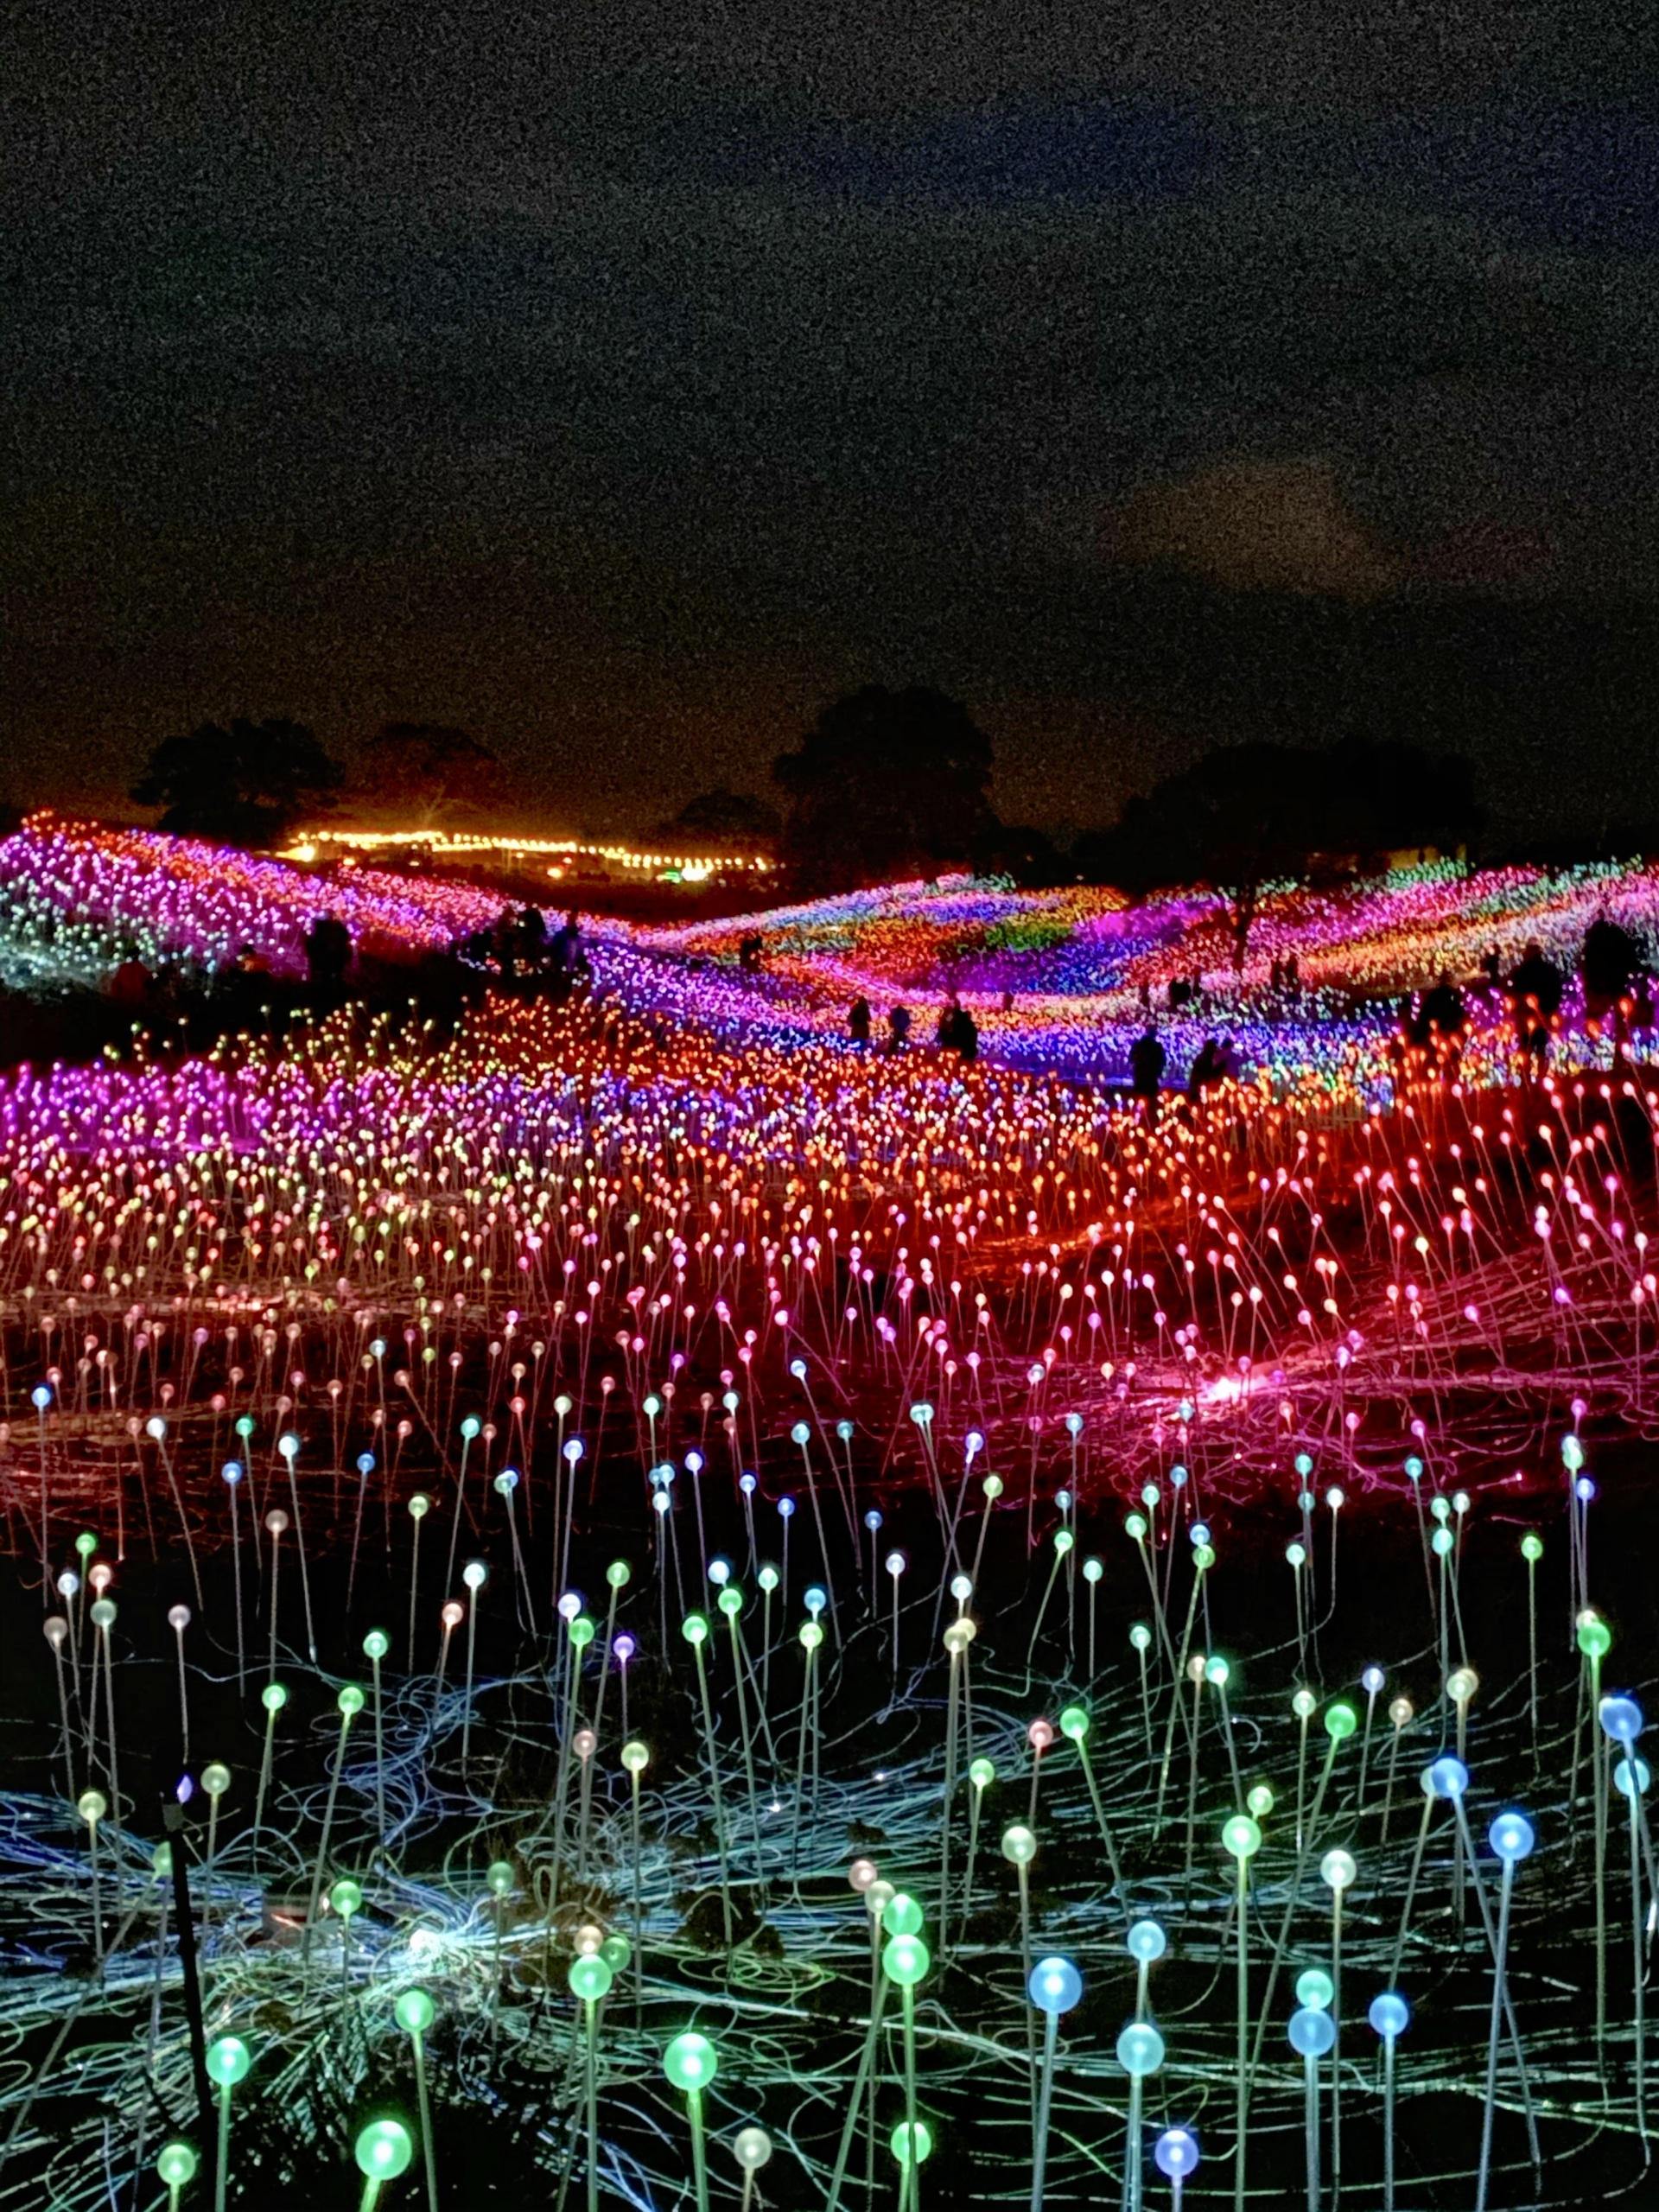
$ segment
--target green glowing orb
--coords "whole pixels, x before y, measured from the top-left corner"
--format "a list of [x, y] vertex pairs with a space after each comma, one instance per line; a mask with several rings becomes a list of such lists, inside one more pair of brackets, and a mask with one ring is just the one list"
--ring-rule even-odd
[[1597, 1660], [1605, 1657], [1613, 1642], [1611, 1631], [1598, 1614], [1587, 1610], [1579, 1617], [1576, 1632], [1578, 1648], [1584, 1656]]
[[1255, 1820], [1246, 1815], [1235, 1815], [1224, 1823], [1222, 1831], [1222, 1842], [1228, 1853], [1242, 1863], [1248, 1860], [1260, 1849], [1262, 1840], [1261, 1829]]
[[[908, 2167], [911, 2162], [910, 2123], [901, 2120], [894, 2127], [891, 2139], [893, 2154], [902, 2167]], [[931, 2127], [926, 2121], [919, 2120], [915, 2123], [915, 2156], [918, 2163], [925, 2162], [933, 2148], [934, 2139]]]
[[402, 2122], [392, 2118], [372, 2121], [359, 2132], [353, 2149], [359, 2170], [367, 2177], [377, 2182], [395, 2178], [406, 2170], [412, 2160], [414, 2147], [412, 2138]]
[[412, 1986], [399, 1994], [394, 2009], [397, 2023], [404, 2032], [411, 2036], [425, 2034], [432, 2026], [436, 2018], [436, 2007], [429, 1993], [420, 1986]]
[[226, 2035], [217, 2039], [208, 2049], [206, 2058], [207, 2069], [211, 2079], [222, 2088], [228, 2088], [241, 2082], [247, 2075], [252, 2063], [251, 2054], [245, 2042], [234, 2036]]
[[931, 1955], [928, 1947], [918, 1935], [906, 1934], [894, 1936], [884, 1947], [881, 1958], [882, 1968], [888, 1979], [902, 1988], [912, 1987], [925, 1977], [931, 1965]]
[[613, 1980], [613, 1968], [601, 1955], [579, 1956], [572, 1961], [568, 1970], [568, 1982], [573, 1994], [587, 2002], [596, 2002], [609, 1993]]
[[174, 2139], [164, 2145], [156, 2161], [156, 2172], [162, 2182], [170, 2189], [182, 2188], [194, 2179], [198, 2168], [197, 2154], [190, 2143]]
[[687, 2031], [676, 2037], [665, 2049], [663, 2060], [664, 2074], [671, 2085], [690, 2092], [701, 2091], [713, 2081], [718, 2069], [718, 2056], [713, 2043], [696, 2031]]

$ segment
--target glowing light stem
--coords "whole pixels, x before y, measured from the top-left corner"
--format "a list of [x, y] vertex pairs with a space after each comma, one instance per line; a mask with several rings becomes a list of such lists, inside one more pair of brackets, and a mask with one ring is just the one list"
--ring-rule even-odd
[[874, 1989], [867, 2034], [849, 2101], [848, 2110], [831, 2182], [825, 2204], [825, 2212], [837, 2212], [853, 2139], [856, 2132], [880, 2033], [887, 1986], [884, 1977], [879, 1977]]
[[1249, 1854], [1241, 1851], [1236, 1859], [1236, 1993], [1237, 2027], [1234, 2171], [1234, 2196], [1236, 2212], [1243, 2212], [1245, 2199], [1246, 2159], [1248, 2142], [1247, 2120], [1250, 2083], [1250, 2071], [1248, 2046], [1248, 1918]]
[[587, 2212], [596, 2212], [598, 2202], [597, 2059], [598, 2014], [597, 1999], [588, 1998], [583, 1999], [585, 2014], [585, 2095], [588, 2140], [587, 2177]]
[[229, 2156], [231, 2105], [231, 2084], [225, 2082], [219, 2086], [215, 2171], [215, 2212], [226, 2212]]
[[1113, 1872], [1113, 1887], [1123, 1909], [1128, 1909], [1128, 1894], [1123, 1887], [1123, 1868], [1117, 1857], [1117, 1843], [1113, 1835], [1095, 1774], [1095, 1766], [1089, 1755], [1089, 1744], [1084, 1737], [1077, 1737], [1077, 1757], [1084, 1770], [1084, 1781], [1089, 1783], [1089, 1801], [1095, 1809], [1095, 1821], [1099, 1828], [1099, 1839], [1106, 1847], [1106, 1855]]
[[[105, 1700], [108, 1741], [108, 1767], [110, 1781], [110, 1799], [108, 1816], [113, 1823], [120, 1823], [121, 1806], [118, 1766], [118, 1743], [113, 1689], [111, 1638], [110, 1624], [107, 1618], [99, 1624], [99, 1655], [102, 1659], [105, 1681]], [[119, 1898], [119, 1859], [112, 1866], [112, 1882]], [[111, 1615], [115, 1607], [106, 1600]]]
[[467, 1648], [461, 1755], [461, 1775], [466, 1776], [469, 1763], [475, 1655], [475, 1630], [482, 1586], [481, 1582], [471, 1587], [472, 1602], [467, 1608]]
[[1639, 1841], [1641, 1821], [1641, 1792], [1637, 1786], [1635, 1745], [1633, 1740], [1625, 1753], [1629, 1787], [1630, 1860], [1632, 1908], [1633, 1969], [1633, 2052], [1636, 2110], [1639, 2133], [1644, 2145], [1647, 2139], [1645, 2102], [1645, 2042], [1642, 1896]]
[[807, 1775], [807, 1753], [811, 1722], [817, 1636], [810, 1638], [802, 1635], [806, 1655], [798, 1746], [798, 1770], [792, 1822], [791, 1853], [791, 1878], [798, 1882], [798, 1844], [802, 1804], [805, 1796]]
[[1387, 1775], [1380, 1841], [1386, 1842], [1391, 1819], [1392, 1805], [1400, 1745], [1404, 1722], [1395, 1722], [1393, 1726]]
[[1469, 1862], [1488, 1947], [1495, 1963], [1495, 1993], [1500, 1999], [1507, 2024], [1522, 2093], [1531, 2162], [1536, 2173], [1541, 2169], [1541, 2151], [1525, 2056], [1507, 1976], [1506, 1957], [1500, 1965], [1500, 1945], [1470, 1829], [1465, 1796], [1460, 1790], [1454, 1796], [1455, 1811]]
[[428, 2200], [428, 2212], [439, 2212], [439, 2199], [437, 2182], [435, 2139], [424, 2056], [423, 2032], [417, 2028], [410, 2031]]
[[764, 1868], [764, 1848], [760, 1823], [760, 1808], [753, 1752], [753, 1744], [744, 1681], [746, 1660], [736, 1605], [726, 1610], [732, 1642], [740, 1732], [743, 1753], [746, 1780], [749, 1796], [753, 1835], [755, 1846], [757, 1878], [762, 1876]]
[[910, 2179], [909, 2200], [910, 2212], [919, 2212], [919, 2177], [920, 2162], [914, 2154], [918, 2141], [918, 2128], [915, 2050], [914, 1988], [907, 1980], [901, 1990], [906, 2128], [906, 2144], [912, 2153], [906, 2163]]
[[1144, 2199], [1142, 2153], [1143, 2120], [1143, 2079], [1138, 2071], [1130, 2076], [1125, 2145], [1124, 2182], [1126, 2212], [1142, 2212]]
[[[1020, 1905], [1021, 1956], [1024, 1986], [1029, 1988], [1033, 1969], [1030, 1934], [1028, 1861], [1022, 1858], [1016, 1865]], [[1028, 2074], [1034, 2127], [1038, 2083], [1034, 2019], [1032, 2007], [1027, 2004], [1025, 2008], [1028, 2057]]]
[[1397, 1984], [1402, 1960], [1435, 1800], [1431, 1793], [1425, 1791], [1422, 1816], [1410, 1866], [1396, 1941], [1390, 1964], [1389, 1984], [1391, 1989]]
[[554, 1808], [554, 1856], [550, 1886], [547, 1927], [550, 1936], [558, 1895], [563, 1860], [569, 1775], [569, 1764], [578, 1713], [578, 1690], [582, 1644], [568, 1632], [574, 1624], [566, 1622], [569, 1665], [563, 1702]]
[[92, 1914], [96, 1976], [101, 1981], [104, 1970], [104, 1948], [102, 1929], [100, 1867], [99, 1850], [99, 1819], [89, 1820], [89, 1847], [92, 1884]]
[[1038, 1610], [1028, 1648], [1025, 1686], [1026, 1692], [1029, 1694], [1036, 1648], [1046, 1610], [1063, 1562], [1066, 1556], [1066, 1548], [1063, 1547], [1056, 1548], [1049, 1576], [1046, 1584], [1041, 1602]]
[[[710, 1776], [715, 1832], [721, 1872], [721, 1899], [725, 1942], [728, 1951], [733, 1942], [729, 1870], [726, 1832], [711, 1706], [702, 1639], [698, 1639], [693, 1646], [696, 1666], [706, 1748]], [[702, 2186], [700, 2202], [706, 2212], [706, 2181]], [[694, 2124], [694, 2140], [700, 2125], [700, 2116]]]
[[693, 2156], [694, 2183], [696, 2212], [709, 2212], [709, 2190], [701, 2089], [692, 2087], [687, 2090]]
[[1536, 1585], [1537, 1554], [1529, 1548], [1526, 1560], [1528, 1577], [1529, 1661], [1529, 1716], [1532, 1750], [1533, 1773], [1535, 1778], [1539, 1767], [1538, 1716], [1538, 1666]]
[[1476, 2212], [1485, 2212], [1488, 2190], [1495, 2106], [1499, 2036], [1505, 1991], [1505, 1977], [1515, 1861], [1504, 1858], [1501, 1885], [1487, 2052], [1484, 2093], [1475, 2203]]
[[1332, 1994], [1330, 2012], [1334, 2035], [1331, 2053], [1331, 2172], [1333, 2203], [1340, 2200], [1340, 2118], [1341, 2059], [1340, 2056], [1341, 2011], [1341, 1950], [1343, 1888], [1333, 1884], [1332, 1892]]
[[962, 1936], [965, 1938], [971, 1913], [973, 1889], [982, 1789], [975, 1783], [969, 1802], [969, 1821], [962, 1906]]
[[1594, 1822], [1594, 1880], [1596, 1924], [1596, 2027], [1599, 2069], [1605, 2069], [1605, 2046], [1607, 2008], [1605, 1866], [1608, 1834], [1608, 1764], [1595, 1739], [1598, 1732], [1597, 1719], [1600, 1705], [1601, 1654], [1589, 1654], [1591, 1671], [1589, 1708], [1592, 1744]]
[[274, 1732], [278, 1707], [267, 1704], [266, 1719], [262, 1760], [256, 1798], [253, 1827], [256, 1837], [262, 1824], [264, 1806], [272, 1773], [274, 1745]]
[[1154, 1758], [1152, 1700], [1147, 1656], [1148, 1643], [1137, 1643], [1146, 1759], [1149, 1771]]
[[1190, 1885], [1192, 1864], [1197, 1799], [1201, 1700], [1205, 1678], [1202, 1663], [1195, 1660], [1189, 1668], [1192, 1690], [1192, 1706], [1189, 1732], [1189, 1770], [1182, 1882], [1184, 1897]]
[[340, 1730], [325, 1808], [325, 1813], [302, 1943], [302, 1963], [308, 1961], [313, 1931], [321, 1897], [334, 1812], [346, 1752], [347, 1738], [353, 1713], [349, 1708], [342, 1710]]
[[306, 1622], [308, 1656], [314, 1668], [319, 1663], [308, 1582], [308, 1570], [303, 1540], [302, 1525], [296, 1475], [297, 1452], [285, 1454], [293, 1508], [293, 1524], [302, 1580], [302, 1602]]
[[1311, 2050], [1304, 2055], [1304, 2090], [1306, 2187], [1307, 2212], [1319, 2212], [1321, 2189], [1319, 2124], [1318, 2058]]
[[411, 1675], [415, 1669], [416, 1611], [418, 1591], [420, 1535], [425, 1509], [418, 1512], [412, 1512], [413, 1528], [410, 1568], [407, 1656], [407, 1670]]
[[238, 1505], [238, 1480], [229, 1483], [232, 1542], [233, 1585], [235, 1606], [238, 1664], [238, 1685], [239, 1693], [245, 1691], [246, 1669], [242, 1577], [240, 1564], [239, 1525]]
[[66, 1802], [73, 1806], [77, 1799], [73, 1753], [73, 1736], [69, 1717], [67, 1681], [64, 1670], [62, 1651], [64, 1637], [59, 1635], [53, 1641], [56, 1681], [60, 1702], [66, 1788]]
[[640, 1768], [632, 1765], [630, 1771], [631, 1860], [632, 1914], [633, 1927], [633, 1982], [636, 2033], [641, 2026], [643, 1989], [643, 1923], [640, 1872]]
[[465, 1483], [471, 1437], [463, 1427], [455, 1501], [452, 1519], [452, 1530], [443, 1587], [447, 1592], [453, 1589], [459, 1529], [463, 1508]]
[[271, 1579], [268, 1683], [275, 1680], [277, 1657], [279, 1594], [280, 1540], [283, 1530], [283, 1520], [278, 1520], [270, 1529], [271, 1538]]
[[[1041, 2079], [1034, 2131], [1031, 2212], [1043, 2212], [1047, 2137], [1049, 2129], [1058, 2033], [1058, 2013], [1049, 2010], [1046, 2014]], [[1132, 2078], [1131, 2095], [1132, 2111], [1139, 2093], [1139, 2076]]]
[[1174, 1736], [1181, 1709], [1181, 1693], [1198, 1602], [1204, 1579], [1204, 1569], [1195, 1562], [1195, 1572], [1185, 1618], [1179, 1659], [1175, 1662], [1169, 1716], [1160, 1768], [1154, 1831], [1161, 1828], [1164, 1802], [1172, 1761]]
[[1384, 2037], [1383, 2073], [1383, 2212], [1395, 2212], [1395, 2049], [1397, 2037], [1390, 2033]]
[[1262, 2007], [1258, 2018], [1250, 2063], [1251, 2076], [1261, 2060], [1261, 2051], [1281, 1966], [1287, 1960], [1289, 1933], [1304, 1878], [1308, 1851], [1307, 1839], [1316, 1830], [1340, 1739], [1333, 1734], [1329, 1739], [1327, 1753], [1322, 1767], [1306, 1835], [1299, 1839], [1296, 1864], [1274, 1947]]
[[379, 1654], [377, 1648], [370, 1652], [372, 1669], [372, 1690], [375, 1746], [377, 1821], [379, 1851], [384, 1859], [387, 1847], [387, 1828], [385, 1784], [383, 1704]]
[[950, 1902], [949, 1883], [950, 1829], [957, 1777], [957, 1741], [962, 1646], [953, 1635], [949, 1656], [944, 1779], [942, 1802], [939, 1899], [941, 1960], [948, 1955]]

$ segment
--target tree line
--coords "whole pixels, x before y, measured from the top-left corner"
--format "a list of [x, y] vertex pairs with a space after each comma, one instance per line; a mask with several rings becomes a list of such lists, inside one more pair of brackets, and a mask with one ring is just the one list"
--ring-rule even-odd
[[[1433, 849], [1444, 855], [1471, 850], [1484, 821], [1468, 761], [1407, 743], [1351, 737], [1323, 750], [1259, 741], [1218, 747], [1127, 803], [1116, 825], [1084, 834], [1063, 855], [1039, 829], [1001, 821], [990, 800], [994, 747], [965, 705], [932, 689], [868, 686], [832, 702], [772, 769], [780, 805], [721, 786], [702, 795], [650, 835], [721, 846], [775, 840], [794, 888], [809, 896], [963, 866], [1037, 887], [1077, 880], [1109, 884], [1136, 896], [1175, 886], [1207, 886], [1227, 902], [1240, 962], [1264, 890], [1281, 880], [1333, 880], [1377, 867], [1389, 854]], [[353, 793], [415, 823], [486, 814], [502, 794], [498, 763], [481, 741], [447, 724], [389, 723], [363, 748], [353, 777], [301, 723], [238, 720], [167, 737], [155, 750], [130, 796], [159, 810], [162, 830], [266, 848]]]

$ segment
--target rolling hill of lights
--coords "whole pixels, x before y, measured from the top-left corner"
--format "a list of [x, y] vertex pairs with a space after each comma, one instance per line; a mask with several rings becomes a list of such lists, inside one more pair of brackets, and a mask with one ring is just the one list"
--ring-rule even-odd
[[[1654, 947], [1654, 877], [1609, 868], [1559, 876], [1413, 870], [1336, 895], [1276, 893], [1237, 979], [1216, 900], [915, 884], [702, 926], [591, 931], [592, 988], [564, 1001], [499, 982], [446, 1023], [350, 1005], [268, 1033], [0, 1076], [0, 2208], [378, 2203], [810, 2206], [1328, 2204], [1564, 2207], [1652, 2188], [1646, 2011], [1656, 1904], [1639, 1696], [1659, 1645], [1646, 1553], [1659, 1407], [1654, 1072], [1588, 1029], [1574, 985], [1547, 1067], [1517, 1068], [1490, 996], [1458, 1067], [1389, 1058], [1398, 995], [1540, 940], [1566, 969], [1603, 911]], [[124, 954], [213, 966], [246, 944], [296, 979], [308, 919], [330, 905], [377, 959], [414, 963], [495, 921], [492, 895], [361, 868], [321, 874], [182, 842], [36, 817], [0, 847], [0, 940], [8, 976], [99, 982]], [[1148, 1116], [1120, 1093], [1146, 990], [1179, 1065], [1205, 1033], [1240, 1042], [1241, 1076]], [[912, 1049], [860, 1048], [845, 1033], [852, 998], [916, 1009]], [[982, 1023], [978, 1064], [931, 1049], [932, 1007], [953, 988]], [[1171, 1018], [1167, 986], [1198, 974], [1205, 1001]]]

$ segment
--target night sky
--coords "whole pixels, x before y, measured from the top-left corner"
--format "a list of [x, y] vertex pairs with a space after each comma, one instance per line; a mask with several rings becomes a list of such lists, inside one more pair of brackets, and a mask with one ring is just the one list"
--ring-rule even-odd
[[118, 3], [15, 13], [4, 62], [6, 602], [0, 792], [112, 808], [149, 747], [172, 728], [238, 713], [294, 715], [341, 747], [391, 717], [461, 722], [512, 765], [527, 818], [645, 825], [717, 779], [751, 790], [820, 704], [862, 681], [935, 683], [965, 699], [996, 741], [1003, 811], [1052, 827], [1109, 820], [1124, 795], [1220, 737], [1378, 731], [1476, 749], [1496, 814], [1518, 826], [1659, 812], [1659, 748], [1645, 733], [1659, 682], [1659, 20], [1640, 8], [1429, 4], [923, 8], [896, 34], [880, 7], [573, 6]]

